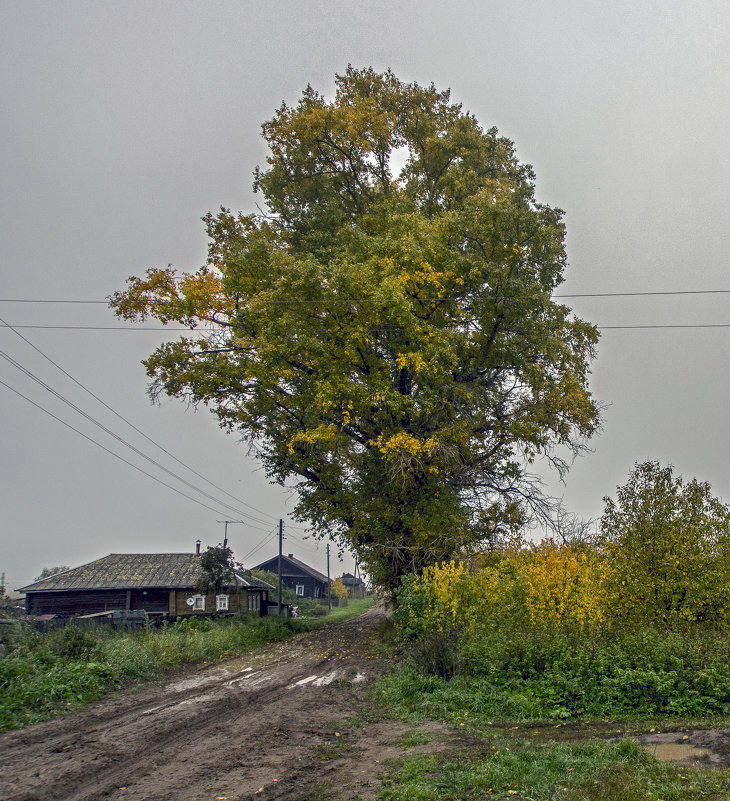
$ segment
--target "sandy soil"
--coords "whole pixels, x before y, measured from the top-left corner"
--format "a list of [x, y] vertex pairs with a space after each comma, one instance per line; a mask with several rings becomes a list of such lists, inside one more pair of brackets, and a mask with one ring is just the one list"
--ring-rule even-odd
[[[368, 723], [367, 685], [387, 667], [372, 647], [375, 628], [385, 615], [377, 606], [358, 618], [284, 641], [245, 657], [202, 666], [165, 683], [123, 692], [90, 706], [82, 712], [0, 736], [0, 801], [205, 801], [335, 799], [345, 801], [376, 798], [385, 761], [405, 754], [401, 741], [409, 727], [397, 722]], [[408, 753], [439, 748], [438, 741], [408, 749]]]

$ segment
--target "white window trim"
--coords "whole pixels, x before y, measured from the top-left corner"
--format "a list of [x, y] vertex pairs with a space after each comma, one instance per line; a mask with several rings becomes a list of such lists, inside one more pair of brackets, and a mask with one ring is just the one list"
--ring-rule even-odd
[[305, 586], [302, 584], [297, 584], [295, 589], [295, 593], [297, 597], [302, 597], [304, 596]]
[[205, 611], [205, 595], [192, 595], [193, 603], [192, 607], [193, 611]]
[[216, 611], [229, 611], [229, 596], [226, 594], [216, 595]]
[[248, 593], [248, 612], [259, 612], [261, 608], [261, 598], [260, 594], [256, 593]]

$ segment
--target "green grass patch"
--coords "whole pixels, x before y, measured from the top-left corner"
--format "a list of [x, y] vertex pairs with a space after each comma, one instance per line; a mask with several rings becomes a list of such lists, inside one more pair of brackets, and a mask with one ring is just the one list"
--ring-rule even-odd
[[272, 617], [210, 619], [199, 618], [183, 619], [158, 629], [122, 632], [106, 627], [89, 628], [72, 625], [40, 634], [27, 624], [17, 624], [3, 631], [9, 650], [8, 658], [0, 660], [0, 730], [15, 728], [73, 709], [131, 681], [158, 677], [180, 666], [215, 660], [245, 652], [260, 645], [281, 640], [312, 627], [307, 621], [281, 619]]
[[456, 754], [419, 756], [400, 760], [387, 774], [379, 797], [380, 801], [464, 801], [513, 798], [529, 801], [687, 801], [691, 799], [727, 799], [730, 788], [730, 770], [700, 771], [659, 762], [629, 740], [613, 743], [596, 740], [583, 743], [539, 743], [516, 738], [489, 742]]
[[335, 622], [339, 622], [353, 618], [363, 613], [377, 602], [377, 597], [368, 597], [363, 599], [349, 599], [347, 606], [334, 607], [328, 615], [324, 616], [318, 615], [310, 617], [303, 614], [298, 620], [305, 620], [311, 628], [315, 628]]
[[155, 678], [183, 665], [211, 661], [243, 653], [258, 646], [284, 639], [298, 632], [306, 631], [357, 616], [375, 603], [375, 598], [351, 600], [347, 606], [335, 608], [330, 616], [314, 619], [282, 619], [275, 617], [185, 618], [160, 628], [121, 632], [102, 626], [93, 628], [70, 625], [41, 634], [27, 624], [8, 625], [3, 631], [9, 650], [8, 658], [0, 660], [0, 731], [15, 728], [75, 709], [131, 681]]
[[[614, 629], [591, 633], [585, 629], [534, 627], [507, 632], [499, 630], [484, 631], [464, 641], [453, 638], [427, 638], [407, 647], [412, 659], [398, 670], [381, 681], [379, 691], [388, 704], [407, 712], [453, 721], [472, 719], [529, 720], [556, 720], [618, 718], [693, 718], [730, 715], [730, 637], [725, 633], [699, 624], [680, 629], [661, 630], [648, 627], [632, 630]], [[440, 671], [438, 665], [456, 665], [456, 671]], [[439, 647], [449, 653], [438, 655]]]
[[401, 737], [400, 744], [403, 749], [408, 749], [429, 743], [436, 739], [435, 735], [417, 730], [413, 730], [408, 732]]

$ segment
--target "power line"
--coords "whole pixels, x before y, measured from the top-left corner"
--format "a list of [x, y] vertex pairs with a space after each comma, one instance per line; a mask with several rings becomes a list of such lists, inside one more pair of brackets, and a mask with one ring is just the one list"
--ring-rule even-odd
[[73, 330], [93, 330], [136, 331], [160, 331], [175, 332], [184, 331], [191, 332], [197, 330], [190, 328], [151, 327], [108, 326], [59, 325], [41, 325], [19, 324], [13, 324], [13, 326], [7, 326], [19, 329], [45, 329], [60, 330], [64, 329]]
[[554, 295], [551, 297], [558, 298], [581, 298], [604, 297], [664, 296], [687, 295], [730, 294], [730, 290], [678, 290], [674, 291], [652, 291], [630, 292], [594, 293], [583, 293]]
[[68, 372], [38, 347], [8, 324], [1, 316], [0, 323], [11, 330], [20, 338], [67, 377], [118, 418], [128, 425], [135, 431], [175, 461], [208, 484], [242, 505], [267, 517], [272, 517], [264, 512], [239, 499], [198, 472], [173, 454], [142, 431], [113, 408]]
[[[133, 328], [129, 327], [97, 326], [46, 325], [37, 325], [13, 324], [12, 328], [19, 329], [81, 330], [87, 330], [91, 331], [104, 330], [127, 331], [138, 332], [143, 331], [186, 332], [191, 333], [197, 329], [183, 328], [157, 328], [143, 327]], [[595, 325], [599, 331], [610, 330], [625, 330], [647, 328], [682, 329], [723, 328], [730, 327], [730, 324], [668, 324], [646, 325], [621, 325], [607, 326]], [[381, 331], [400, 331], [400, 328], [380, 328]]]
[[251, 557], [261, 549], [265, 545], [268, 540], [269, 536], [275, 536], [275, 531], [270, 531], [265, 535], [263, 539], [258, 542], [251, 550], [242, 557], [240, 561], [243, 562]]
[[119, 455], [54, 414], [19, 391], [0, 379], [0, 384], [55, 420], [70, 429], [106, 452], [165, 487], [195, 503], [218, 514], [223, 514], [219, 510], [214, 508], [168, 484], [162, 480]]
[[260, 520], [232, 506], [193, 484], [169, 469], [153, 458], [149, 456], [90, 415], [74, 403], [58, 392], [45, 382], [6, 353], [0, 350], [0, 356], [10, 363], [57, 398], [100, 429], [136, 454], [194, 491], [214, 502], [234, 511], [238, 514], [248, 517], [256, 522], [266, 525], [266, 521]]
[[[715, 289], [711, 290], [673, 290], [621, 292], [585, 293], [573, 293], [557, 294], [550, 296], [559, 299], [582, 298], [615, 297], [669, 296], [694, 295], [730, 294], [730, 289]], [[384, 303], [385, 301], [373, 298], [351, 298], [345, 297], [335, 298], [329, 297], [321, 300], [313, 299], [304, 299], [257, 301], [274, 304], [295, 304], [331, 302], [337, 300], [344, 302], [363, 303]], [[10, 298], [0, 298], [0, 302], [15, 303], [62, 304], [99, 304], [108, 305], [108, 301], [100, 300], [48, 299]], [[450, 297], [425, 297], [421, 298], [408, 296], [415, 300], [428, 301], [460, 300], [462, 296]], [[499, 295], [497, 299], [530, 299], [532, 296], [506, 295]]]
[[103, 304], [108, 305], [108, 301], [99, 300], [47, 299], [8, 298], [0, 298], [0, 302], [17, 303], [28, 303], [51, 304]]
[[643, 329], [701, 329], [724, 328], [730, 328], [730, 324], [654, 324], [656, 325], [649, 324], [645, 325], [640, 325], [604, 326], [596, 326], [600, 330], [620, 330]]

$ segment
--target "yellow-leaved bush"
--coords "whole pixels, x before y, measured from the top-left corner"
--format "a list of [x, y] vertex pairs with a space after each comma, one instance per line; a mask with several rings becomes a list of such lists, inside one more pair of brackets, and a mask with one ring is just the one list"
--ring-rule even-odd
[[565, 545], [547, 539], [539, 544], [513, 545], [480, 561], [485, 562], [481, 566], [452, 561], [428, 567], [420, 575], [406, 577], [398, 596], [399, 605], [394, 617], [404, 639], [415, 639], [430, 632], [452, 630], [470, 634], [482, 627], [510, 625], [571, 623], [581, 625], [597, 625], [604, 621], [606, 611], [601, 601], [604, 570], [602, 556], [597, 550], [578, 545]]
[[524, 585], [525, 616], [530, 623], [542, 624], [569, 621], [582, 625], [587, 624], [592, 625], [600, 623], [605, 619], [605, 610], [602, 604], [604, 567], [601, 555], [595, 550], [585, 546], [575, 546], [560, 544], [547, 539], [538, 545], [530, 545], [507, 558], [514, 560], [516, 568], [516, 576]]

